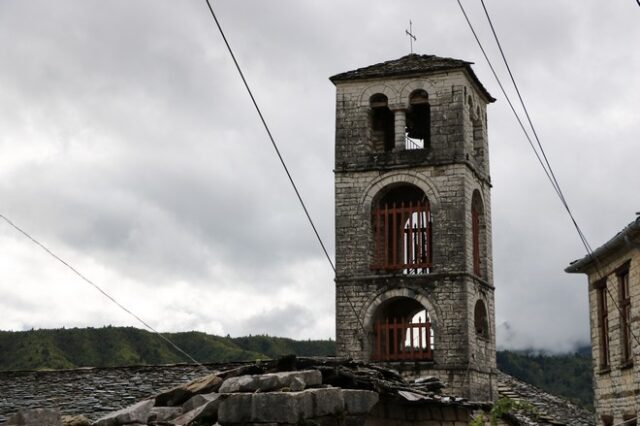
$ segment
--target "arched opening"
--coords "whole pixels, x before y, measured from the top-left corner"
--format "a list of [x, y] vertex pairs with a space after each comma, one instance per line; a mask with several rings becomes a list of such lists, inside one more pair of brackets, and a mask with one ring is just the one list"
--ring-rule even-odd
[[487, 338], [489, 335], [489, 327], [488, 316], [486, 306], [483, 300], [478, 300], [475, 305], [474, 312], [474, 326], [476, 334], [479, 336]]
[[427, 92], [421, 89], [411, 92], [409, 100], [409, 107], [406, 116], [406, 149], [422, 149], [428, 147], [430, 143], [430, 133], [431, 121], [430, 106]]
[[372, 269], [391, 272], [396, 271], [401, 271], [406, 274], [414, 274], [427, 273], [431, 267], [431, 231], [432, 225], [429, 201], [422, 190], [412, 185], [401, 185], [393, 187], [380, 196], [379, 200], [374, 205], [372, 219], [375, 244]]
[[486, 278], [486, 227], [484, 215], [484, 209], [481, 197], [479, 191], [475, 190], [472, 197], [471, 211], [472, 231], [472, 247], [473, 269], [473, 273], [479, 277]]
[[392, 151], [394, 147], [394, 115], [388, 106], [388, 98], [383, 94], [378, 93], [371, 96], [370, 101], [370, 105], [371, 137], [374, 151]]
[[434, 335], [429, 315], [425, 307], [414, 299], [407, 297], [397, 297], [389, 300], [377, 309], [374, 319], [374, 342], [372, 360], [377, 361], [388, 361], [419, 360], [428, 361], [433, 359]]

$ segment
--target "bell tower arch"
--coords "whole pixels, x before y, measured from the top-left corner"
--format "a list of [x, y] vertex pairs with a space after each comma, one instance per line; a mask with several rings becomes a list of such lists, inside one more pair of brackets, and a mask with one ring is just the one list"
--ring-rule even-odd
[[387, 364], [408, 376], [435, 375], [447, 383], [448, 392], [477, 401], [493, 401], [496, 395], [495, 326], [494, 293], [491, 252], [490, 183], [486, 126], [486, 106], [494, 100], [476, 77], [469, 62], [436, 56], [411, 54], [398, 59], [335, 75], [331, 79], [336, 88], [335, 193], [336, 232], [336, 338], [338, 355]]

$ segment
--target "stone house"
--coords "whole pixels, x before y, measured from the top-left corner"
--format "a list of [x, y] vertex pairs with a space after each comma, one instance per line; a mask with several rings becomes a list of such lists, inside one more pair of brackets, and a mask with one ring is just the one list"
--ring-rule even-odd
[[386, 364], [408, 376], [433, 375], [446, 382], [451, 393], [476, 401], [493, 401], [497, 394], [496, 380], [494, 298], [491, 246], [491, 215], [489, 162], [486, 106], [495, 100], [480, 83], [468, 61], [429, 55], [412, 55], [339, 74], [330, 78], [336, 88], [335, 188], [336, 246], [336, 339], [338, 355]]
[[636, 426], [638, 413], [640, 413], [640, 361], [638, 357], [640, 346], [640, 216], [598, 249], [593, 253], [573, 262], [564, 271], [571, 273], [584, 273], [588, 275], [589, 292], [590, 324], [593, 362], [595, 405], [598, 421], [603, 425], [623, 424]]

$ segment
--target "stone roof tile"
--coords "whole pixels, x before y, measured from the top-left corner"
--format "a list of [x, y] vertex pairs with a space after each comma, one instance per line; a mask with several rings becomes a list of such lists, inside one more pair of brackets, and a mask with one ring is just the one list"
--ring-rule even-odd
[[454, 70], [465, 70], [473, 81], [477, 84], [482, 94], [486, 97], [488, 102], [494, 102], [495, 100], [483, 86], [471, 68], [472, 62], [465, 61], [459, 59], [429, 55], [409, 54], [398, 59], [392, 60], [345, 72], [329, 77], [334, 84], [338, 82], [354, 80], [360, 80], [387, 77], [404, 76], [433, 73]]

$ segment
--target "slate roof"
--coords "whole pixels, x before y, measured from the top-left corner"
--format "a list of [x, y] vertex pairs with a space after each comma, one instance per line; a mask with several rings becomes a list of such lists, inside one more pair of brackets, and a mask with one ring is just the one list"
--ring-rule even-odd
[[605, 256], [613, 251], [630, 244], [633, 246], [632, 241], [640, 236], [640, 215], [634, 221], [629, 224], [612, 238], [604, 244], [593, 251], [591, 255], [589, 254], [582, 258], [574, 261], [565, 269], [565, 272], [572, 273], [577, 273], [586, 272], [594, 262], [595, 258]]
[[[9, 416], [17, 411], [31, 408], [60, 407], [63, 414], [83, 414], [93, 420], [108, 412], [130, 405], [136, 401], [156, 394], [161, 390], [189, 381], [203, 375], [202, 369], [194, 365], [178, 364], [174, 365], [105, 368], [83, 368], [72, 370], [17, 372], [0, 372], [0, 388], [7, 391], [0, 394], [0, 424], [4, 424]], [[522, 413], [513, 413], [508, 422], [515, 425], [549, 425], [590, 426], [595, 424], [595, 415], [572, 404], [564, 399], [554, 396], [503, 373], [498, 372], [498, 389], [500, 396], [526, 401], [535, 407], [537, 415], [533, 416]], [[439, 390], [441, 386], [437, 380], [422, 380], [414, 384], [399, 383], [398, 378], [388, 372], [355, 363], [348, 364], [344, 366], [342, 375], [335, 376], [344, 382], [346, 377], [355, 388], [371, 387], [387, 394], [393, 394], [415, 403], [454, 405], [474, 405], [462, 399], [441, 394]], [[246, 365], [251, 363], [231, 363], [227, 364], [205, 364], [210, 369], [215, 370]], [[309, 359], [301, 359], [301, 363], [341, 363], [337, 360]], [[385, 380], [380, 380], [371, 375], [373, 370], [384, 373]]]
[[486, 97], [489, 102], [494, 102], [495, 100], [481, 83], [471, 68], [472, 62], [462, 60], [453, 58], [440, 57], [433, 55], [429, 55], [409, 54], [398, 59], [392, 60], [345, 72], [330, 77], [330, 80], [335, 84], [342, 81], [361, 80], [385, 77], [408, 76], [419, 74], [425, 74], [456, 70], [465, 70], [484, 96]]
[[591, 426], [595, 425], [595, 414], [584, 409], [560, 397], [548, 393], [534, 386], [513, 377], [498, 370], [498, 391], [500, 398], [505, 397], [513, 400], [526, 402], [532, 406], [534, 410], [533, 414], [522, 412], [512, 413], [511, 417], [512, 423], [522, 425], [538, 425]]

